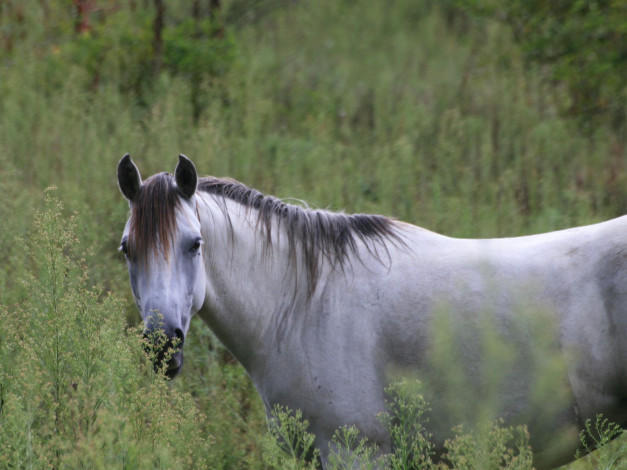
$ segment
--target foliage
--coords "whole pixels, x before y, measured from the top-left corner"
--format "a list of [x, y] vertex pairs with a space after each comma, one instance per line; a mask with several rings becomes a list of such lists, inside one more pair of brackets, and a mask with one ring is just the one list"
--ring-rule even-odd
[[[421, 378], [422, 391], [432, 407], [439, 411], [438, 420], [442, 432], [457, 425], [474, 426], [478, 423], [492, 423], [500, 416], [505, 416], [517, 403], [524, 403], [531, 410], [524, 418], [542, 428], [550, 428], [551, 424], [570, 407], [570, 390], [564, 354], [554, 334], [553, 320], [530, 292], [536, 292], [532, 285], [517, 285], [518, 297], [505, 289], [510, 312], [484, 310], [471, 318], [454, 310], [444, 302], [435, 309], [433, 322], [429, 334], [432, 342], [429, 369], [439, 371]], [[488, 295], [500, 300], [503, 293], [494, 286], [486, 286]], [[542, 442], [555, 437], [547, 435], [537, 439]], [[469, 287], [462, 285], [457, 288], [462, 292]], [[521, 370], [525, 371], [524, 377], [517, 373]]]
[[84, 259], [77, 250], [79, 244], [75, 234], [76, 216], [62, 217], [62, 206], [49, 190], [43, 210], [36, 213], [32, 238], [24, 247], [32, 263], [22, 280], [29, 297], [12, 308], [0, 308], [0, 449], [0, 467], [105, 468], [118, 465], [145, 468], [156, 466], [203, 467], [204, 455], [213, 440], [201, 438], [196, 430], [201, 417], [189, 395], [176, 392], [168, 387], [162, 373], [155, 374], [145, 361], [137, 335], [125, 332], [120, 315], [120, 300], [88, 285]]
[[619, 425], [611, 422], [600, 413], [594, 420], [588, 418], [585, 423], [585, 428], [581, 431], [579, 435], [583, 450], [577, 452], [576, 457], [579, 458], [582, 454], [591, 453], [597, 449], [599, 450], [590, 456], [590, 461], [596, 469], [607, 470], [625, 468], [626, 464], [624, 457], [627, 450], [625, 442], [621, 442], [618, 449], [608, 445], [625, 431]]
[[495, 421], [486, 429], [469, 432], [464, 432], [463, 426], [459, 426], [454, 429], [455, 437], [451, 440], [446, 441], [445, 446], [447, 450], [444, 456], [451, 468], [462, 470], [471, 470], [475, 469], [496, 470], [500, 469], [515, 470], [531, 469], [533, 461], [531, 448], [528, 443], [529, 437], [526, 427], [503, 427], [501, 422]]
[[88, 80], [85, 86], [94, 87], [105, 85], [116, 86], [122, 92], [140, 94], [147, 88], [153, 78], [152, 71], [153, 59], [151, 18], [146, 11], [136, 12], [132, 15], [123, 8], [110, 15], [105, 21], [95, 25], [90, 31], [65, 41], [49, 57], [53, 67], [61, 67], [65, 64], [70, 63], [84, 70]]
[[[18, 18], [17, 24], [26, 28], [34, 24], [39, 15], [52, 16], [52, 20], [47, 18], [44, 29], [38, 29], [42, 44], [53, 44], [42, 49], [38, 43], [39, 55], [47, 64], [48, 90], [57, 88], [67, 77], [68, 64], [83, 72], [74, 76], [75, 86], [80, 85], [92, 90], [104, 86], [114, 87], [145, 105], [152, 105], [155, 88], [164, 72], [185, 77], [193, 87], [190, 98], [198, 115], [205, 104], [197, 98], [204, 93], [201, 83], [213, 81], [227, 72], [235, 58], [235, 43], [232, 35], [224, 27], [219, 11], [211, 17], [193, 16], [193, 9], [185, 3], [167, 2], [173, 13], [165, 8], [160, 28], [156, 27], [159, 11], [144, 2], [143, 6], [115, 0], [96, 2], [95, 0], [82, 2], [87, 6], [84, 15], [98, 15], [98, 21], [86, 21], [89, 26], [85, 31], [77, 31], [75, 22], [81, 19], [67, 14], [71, 11], [66, 2], [52, 0], [38, 3], [28, 2], [21, 5], [6, 4], [6, 19], [0, 13], [0, 33], [4, 30], [6, 46], [0, 55], [9, 61], [32, 45], [23, 34], [18, 33], [11, 25]], [[184, 6], [188, 14], [180, 18]]]
[[343, 426], [336, 430], [332, 438], [331, 448], [327, 465], [330, 470], [338, 470], [350, 468], [357, 468], [365, 470], [373, 470], [381, 467], [387, 464], [387, 456], [377, 456], [378, 450], [376, 445], [368, 442], [367, 438], [365, 438], [355, 426]]
[[553, 78], [567, 84], [571, 99], [568, 105], [568, 112], [581, 117], [584, 122], [601, 114], [619, 127], [625, 123], [627, 99], [627, 2], [619, 0], [571, 1], [556, 1], [542, 0], [538, 1], [460, 0], [460, 4], [472, 7], [473, 11], [483, 13], [504, 21], [511, 26], [514, 36], [529, 60], [550, 65]]
[[234, 58], [235, 46], [231, 35], [226, 36], [219, 22], [210, 18], [199, 20], [188, 19], [176, 25], [166, 29], [164, 33], [165, 53], [165, 63], [173, 74], [203, 74], [207, 76], [222, 76], [227, 72]]
[[[388, 411], [379, 417], [391, 434], [393, 453], [381, 456], [376, 445], [368, 442], [355, 426], [345, 426], [337, 430], [333, 437], [327, 467], [333, 470], [354, 468], [367, 469], [389, 468], [393, 470], [421, 469], [426, 470], [446, 469], [527, 470], [532, 469], [532, 451], [528, 443], [529, 437], [525, 426], [505, 427], [497, 420], [482, 428], [464, 432], [462, 425], [453, 430], [455, 436], [444, 443], [445, 451], [441, 461], [437, 461], [433, 445], [429, 440], [432, 436], [425, 430], [426, 416], [430, 408], [422, 395], [418, 393], [419, 383], [405, 381], [389, 385], [387, 392], [389, 396]], [[309, 468], [300, 453], [294, 449], [309, 449], [315, 437], [307, 432], [308, 423], [299, 412], [292, 412], [282, 407], [276, 407], [273, 416], [278, 427], [271, 426], [270, 440], [266, 440], [267, 455], [272, 457], [268, 461], [273, 468]], [[277, 455], [275, 450], [278, 446], [286, 451], [282, 456]]]
[[264, 460], [271, 468], [293, 470], [315, 469], [319, 458], [319, 452], [314, 446], [315, 435], [307, 431], [309, 423], [301, 417], [303, 413], [299, 410], [293, 411], [277, 404], [273, 409], [269, 424], [269, 432], [264, 440]]
[[213, 18], [196, 19], [186, 20], [175, 26], [166, 29], [164, 33], [164, 60], [166, 68], [174, 75], [183, 75], [189, 79], [191, 86], [191, 99], [195, 123], [199, 119], [201, 111], [207, 106], [209, 98], [202, 84], [207, 82], [211, 87], [221, 77], [225, 75], [232, 64], [235, 57], [236, 46], [232, 35], [224, 30], [220, 20]]
[[28, 229], [29, 221], [28, 217], [15, 217], [15, 214], [22, 212], [28, 213], [31, 209], [32, 203], [30, 195], [20, 188], [17, 169], [8, 161], [4, 161], [0, 156], [0, 164], [2, 168], [0, 172], [0, 192], [3, 196], [3, 201], [0, 205], [0, 219], [2, 223], [2, 230], [0, 230], [0, 272], [0, 305], [8, 305], [16, 302], [25, 295], [16, 274], [23, 271], [25, 262], [22, 252], [22, 240]]
[[425, 399], [419, 392], [420, 383], [404, 380], [389, 386], [386, 390], [389, 398], [387, 404], [388, 412], [380, 416], [381, 422], [389, 432], [392, 441], [393, 453], [390, 457], [390, 466], [393, 470], [429, 468], [433, 465], [431, 462], [435, 452], [432, 442], [432, 436], [425, 427], [428, 422], [427, 416], [429, 408]]

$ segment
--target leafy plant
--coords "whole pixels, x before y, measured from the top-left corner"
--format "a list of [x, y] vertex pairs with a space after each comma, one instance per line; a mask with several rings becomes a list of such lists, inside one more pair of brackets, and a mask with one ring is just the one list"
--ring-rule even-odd
[[586, 454], [591, 454], [590, 459], [596, 469], [609, 470], [623, 468], [627, 465], [623, 459], [624, 455], [627, 450], [627, 446], [624, 442], [620, 443], [619, 448], [614, 448], [608, 445], [625, 431], [617, 424], [611, 422], [601, 414], [595, 416], [595, 420], [589, 419], [586, 420], [584, 429], [580, 431], [579, 436], [583, 450], [578, 450], [575, 457], [579, 458]]
[[30, 296], [15, 307], [0, 306], [0, 449], [0, 467], [104, 468], [127, 463], [137, 468], [160, 466], [204, 467], [205, 453], [213, 442], [196, 431], [202, 418], [190, 396], [175, 391], [168, 387], [162, 373], [154, 373], [151, 365], [146, 359], [139, 336], [134, 332], [125, 332], [120, 300], [90, 285], [76, 234], [77, 215], [65, 216], [60, 202], [47, 190], [44, 209], [35, 213], [32, 236], [23, 248], [32, 265], [21, 281]]
[[459, 470], [472, 470], [476, 469], [495, 470], [503, 469], [512, 470], [526, 470], [532, 468], [533, 460], [532, 450], [528, 443], [529, 437], [527, 430], [524, 426], [510, 427], [503, 427], [502, 422], [497, 420], [487, 428], [466, 432], [461, 425], [454, 428], [455, 437], [445, 442], [446, 452], [443, 457], [450, 467]]
[[516, 40], [521, 46], [530, 61], [550, 66], [552, 78], [565, 84], [571, 96], [568, 113], [581, 117], [582, 122], [602, 115], [619, 127], [624, 124], [627, 89], [627, 3], [613, 0], [588, 1], [546, 0], [538, 1], [462, 0], [458, 4], [471, 7], [473, 11], [483, 13], [509, 24]]
[[395, 470], [408, 469], [424, 469], [433, 467], [432, 458], [435, 454], [431, 433], [426, 430], [425, 426], [428, 421], [427, 415], [429, 411], [428, 404], [420, 392], [420, 385], [418, 381], [411, 382], [407, 380], [402, 380], [387, 387], [386, 391], [389, 398], [387, 404], [389, 412], [380, 415], [380, 420], [390, 434], [393, 450], [390, 460], [391, 468]]
[[329, 469], [336, 470], [340, 470], [352, 468], [357, 468], [365, 470], [373, 470], [388, 465], [388, 456], [378, 456], [378, 447], [374, 444], [369, 443], [367, 439], [360, 432], [355, 426], [344, 426], [336, 430], [332, 438], [331, 446], [328, 463]]
[[307, 431], [309, 425], [308, 421], [303, 419], [301, 410], [294, 411], [276, 404], [269, 419], [269, 431], [264, 440], [264, 462], [275, 469], [298, 470], [315, 469], [319, 458], [319, 452], [314, 446], [315, 435]]

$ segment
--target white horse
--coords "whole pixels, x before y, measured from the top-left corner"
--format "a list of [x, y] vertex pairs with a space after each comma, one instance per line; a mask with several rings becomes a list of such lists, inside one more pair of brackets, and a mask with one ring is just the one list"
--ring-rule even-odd
[[[183, 366], [183, 344], [192, 316], [197, 312], [249, 374], [268, 411], [277, 403], [303, 412], [315, 437], [324, 467], [328, 459], [332, 434], [339, 426], [354, 425], [384, 452], [391, 452], [391, 441], [377, 415], [386, 410], [386, 385], [400, 374], [416, 374], [423, 381], [436, 383], [444, 373], [433, 360], [438, 312], [446, 312], [462, 333], [452, 341], [462, 355], [457, 365], [471, 375], [485, 373], [485, 355], [480, 354], [484, 312], [490, 312], [497, 335], [517, 349], [509, 370], [495, 371], [500, 414], [507, 423], [527, 423], [538, 467], [547, 468], [573, 459], [577, 433], [586, 419], [600, 413], [622, 425], [627, 415], [627, 217], [585, 227], [519, 238], [472, 240], [451, 238], [378, 215], [348, 215], [290, 205], [229, 179], [199, 178], [191, 161], [181, 154], [174, 176], [162, 172], [144, 181], [128, 154], [118, 164], [118, 183], [132, 210], [120, 243], [127, 260], [133, 294], [148, 332], [160, 327], [181, 349], [167, 362], [167, 374], [173, 378]], [[534, 338], [546, 331], [533, 330], [534, 322], [520, 324], [521, 310], [544, 312], [548, 320], [540, 329], [549, 331], [565, 368], [557, 370], [558, 379], [568, 387], [568, 393], [546, 394], [539, 404], [530, 385], [543, 360], [534, 349]], [[455, 420], [442, 396], [468, 407], [478, 394], [461, 387], [434, 393], [429, 428], [439, 449]]]

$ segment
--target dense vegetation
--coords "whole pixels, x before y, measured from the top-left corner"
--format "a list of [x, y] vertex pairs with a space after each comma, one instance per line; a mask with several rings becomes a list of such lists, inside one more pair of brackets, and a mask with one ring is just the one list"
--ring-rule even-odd
[[[626, 2], [574, 2], [571, 9], [554, 2], [363, 0], [296, 2], [291, 0], [159, 1], [10, 0], [0, 3], [0, 399], [0, 467], [23, 468], [155, 468], [298, 468], [298, 460], [280, 452], [278, 443], [267, 434], [262, 406], [246, 375], [198, 321], [193, 324], [186, 347], [186, 367], [181, 377], [170, 384], [146, 366], [136, 328], [139, 319], [130, 295], [124, 262], [117, 250], [128, 209], [116, 186], [115, 169], [119, 157], [130, 151], [145, 175], [174, 168], [178, 152], [191, 156], [201, 173], [231, 176], [270, 194], [303, 199], [313, 206], [390, 215], [449, 235], [479, 237], [520, 235], [593, 222], [624, 214], [627, 191], [625, 118]], [[463, 434], [450, 455], [480, 446]], [[524, 436], [523, 430], [495, 430], [491, 438]], [[337, 438], [359, 444], [349, 429]], [[609, 462], [617, 453], [599, 456]]]

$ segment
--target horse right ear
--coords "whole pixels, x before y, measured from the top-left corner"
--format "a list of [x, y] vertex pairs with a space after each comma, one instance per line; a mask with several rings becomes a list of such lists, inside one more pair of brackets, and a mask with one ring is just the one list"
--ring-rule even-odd
[[118, 165], [117, 173], [118, 179], [118, 183], [120, 190], [124, 196], [129, 202], [133, 202], [139, 193], [142, 183], [139, 171], [131, 159], [130, 155], [128, 153], [123, 156]]

